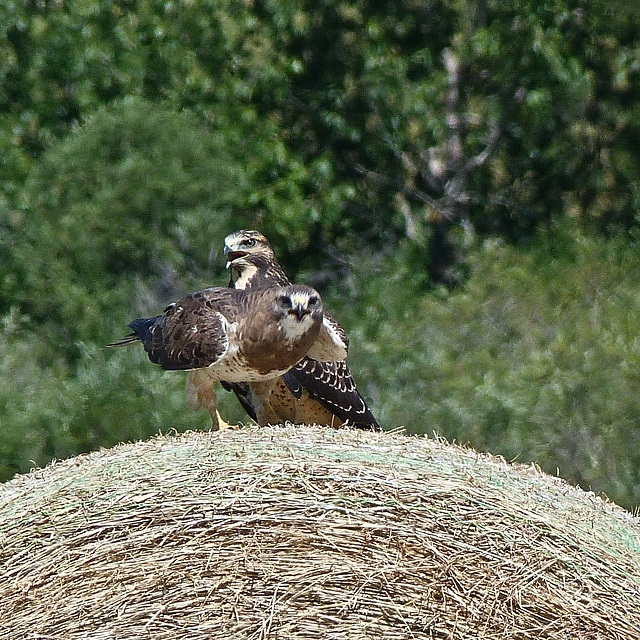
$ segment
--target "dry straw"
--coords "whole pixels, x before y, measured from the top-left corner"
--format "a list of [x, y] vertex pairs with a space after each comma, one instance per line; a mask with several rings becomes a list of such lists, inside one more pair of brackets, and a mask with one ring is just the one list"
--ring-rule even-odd
[[57, 463], [0, 486], [0, 637], [13, 640], [84, 639], [357, 639], [451, 638], [456, 639], [640, 639], [640, 524], [631, 514], [530, 467], [511, 465], [499, 459], [429, 439], [345, 430], [284, 427], [209, 434], [191, 433], [120, 446]]

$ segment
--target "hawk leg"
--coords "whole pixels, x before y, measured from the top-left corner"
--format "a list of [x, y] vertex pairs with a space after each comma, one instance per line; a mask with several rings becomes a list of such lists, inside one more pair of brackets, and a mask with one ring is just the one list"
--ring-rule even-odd
[[207, 369], [197, 369], [189, 371], [187, 379], [186, 392], [187, 405], [194, 410], [198, 410], [205, 407], [210, 413], [212, 421], [212, 430], [216, 431], [221, 430], [237, 428], [237, 426], [231, 425], [222, 419], [217, 409], [216, 403], [216, 399], [215, 385], [217, 381], [212, 377]]
[[258, 425], [263, 426], [269, 424], [278, 424], [282, 422], [272, 406], [271, 401], [271, 394], [277, 381], [275, 379], [261, 382], [255, 382], [251, 384], [252, 404], [256, 411]]

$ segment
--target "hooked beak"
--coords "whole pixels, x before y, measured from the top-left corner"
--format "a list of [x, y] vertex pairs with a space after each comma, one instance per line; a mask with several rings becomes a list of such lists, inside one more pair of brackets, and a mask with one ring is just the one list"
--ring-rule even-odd
[[233, 250], [232, 248], [225, 244], [223, 251], [224, 255], [227, 256], [227, 261], [226, 266], [227, 270], [230, 267], [234, 260], [248, 255], [248, 253], [244, 251], [238, 250]]
[[296, 316], [297, 320], [301, 322], [304, 316], [310, 313], [309, 309], [301, 303], [298, 303], [291, 308], [288, 313]]

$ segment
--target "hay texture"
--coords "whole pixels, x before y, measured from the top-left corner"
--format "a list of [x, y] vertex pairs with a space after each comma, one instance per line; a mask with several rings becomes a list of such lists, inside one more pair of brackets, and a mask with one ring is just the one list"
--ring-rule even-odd
[[120, 446], [61, 462], [15, 479], [0, 488], [0, 637], [14, 640], [77, 639], [366, 639], [640, 639], [640, 524], [630, 513], [539, 471], [430, 439], [324, 428], [275, 427], [216, 433], [191, 433]]

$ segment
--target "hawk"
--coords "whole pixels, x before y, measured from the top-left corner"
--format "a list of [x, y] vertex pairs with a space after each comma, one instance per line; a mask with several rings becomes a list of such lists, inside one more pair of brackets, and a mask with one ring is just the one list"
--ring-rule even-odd
[[[119, 346], [141, 342], [150, 360], [167, 370], [188, 370], [187, 389], [187, 402], [192, 409], [208, 408], [215, 429], [226, 426], [216, 408], [215, 382], [223, 380], [232, 383], [249, 383], [254, 387], [256, 398], [267, 397], [280, 377], [310, 352], [317, 358], [340, 358], [347, 354], [340, 343], [331, 349], [331, 340], [319, 340], [323, 319], [323, 307], [320, 295], [312, 287], [287, 285], [261, 289], [237, 290], [224, 287], [206, 289], [187, 296], [167, 306], [162, 315], [134, 320], [127, 325], [132, 329], [132, 334], [109, 346]], [[273, 415], [257, 402], [256, 415], [258, 422], [273, 419]]]
[[[279, 422], [312, 423], [336, 426], [347, 424], [363, 429], [380, 430], [380, 426], [357, 389], [350, 371], [343, 358], [317, 358], [311, 352], [277, 380], [267, 400]], [[290, 281], [275, 257], [273, 249], [265, 236], [254, 230], [240, 230], [225, 237], [224, 252], [228, 259], [227, 267], [231, 269], [230, 286], [238, 290], [259, 290], [265, 288], [288, 285]], [[242, 384], [224, 380], [221, 385], [228, 390], [233, 390], [249, 415], [260, 424], [262, 423], [255, 408], [264, 405], [264, 396], [257, 398], [253, 383], [246, 381]], [[325, 311], [321, 335], [328, 344], [336, 343], [343, 344], [346, 353], [348, 349], [348, 339], [343, 328]]]

